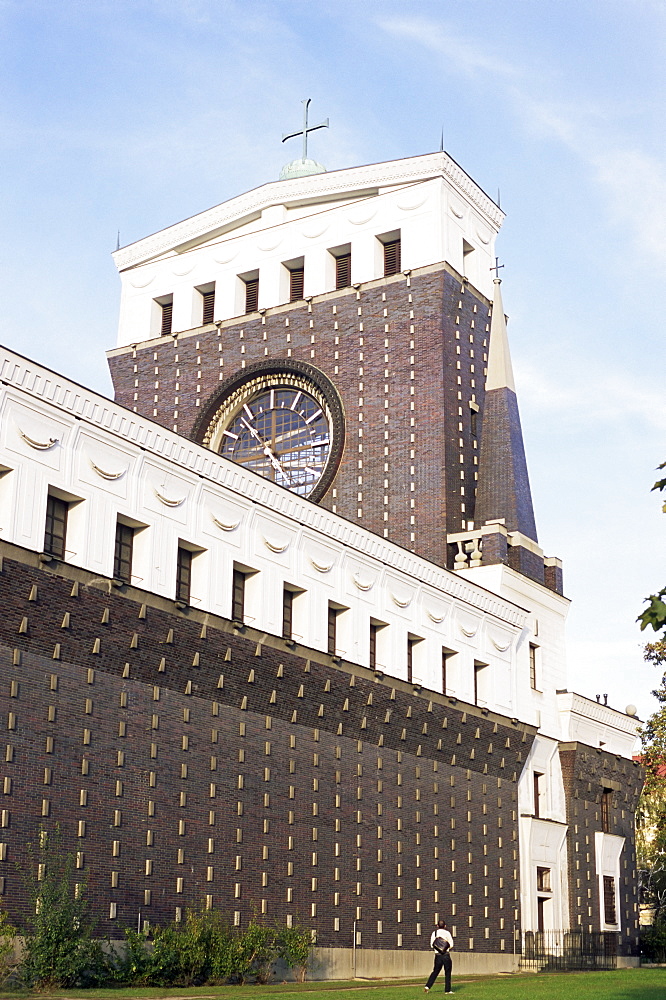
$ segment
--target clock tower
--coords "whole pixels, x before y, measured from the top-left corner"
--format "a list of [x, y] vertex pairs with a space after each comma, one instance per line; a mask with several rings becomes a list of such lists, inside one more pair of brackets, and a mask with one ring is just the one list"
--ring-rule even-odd
[[[498, 386], [510, 365], [498, 279], [493, 282], [495, 239], [503, 219], [502, 210], [445, 152], [330, 172], [306, 157], [289, 165], [281, 177], [114, 253], [123, 284], [118, 348], [108, 354], [117, 400], [284, 487], [438, 564], [457, 569], [499, 561], [558, 591], [562, 583], [538, 547], [533, 519], [514, 385]], [[514, 524], [510, 515], [518, 497], [526, 516]]]

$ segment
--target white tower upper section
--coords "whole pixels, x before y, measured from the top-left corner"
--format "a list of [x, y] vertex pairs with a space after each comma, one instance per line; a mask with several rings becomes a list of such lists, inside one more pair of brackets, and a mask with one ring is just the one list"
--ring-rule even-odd
[[503, 212], [445, 152], [268, 183], [113, 253], [122, 281], [118, 347], [160, 336], [161, 305], [172, 302], [172, 332], [181, 332], [202, 325], [202, 292], [215, 290], [215, 320], [228, 320], [245, 312], [245, 281], [259, 277], [258, 308], [271, 308], [289, 301], [289, 270], [296, 266], [304, 268], [304, 296], [319, 295], [335, 289], [336, 255], [351, 252], [351, 282], [363, 283], [383, 276], [383, 243], [399, 237], [403, 271], [446, 262], [490, 299], [495, 239], [504, 217]]

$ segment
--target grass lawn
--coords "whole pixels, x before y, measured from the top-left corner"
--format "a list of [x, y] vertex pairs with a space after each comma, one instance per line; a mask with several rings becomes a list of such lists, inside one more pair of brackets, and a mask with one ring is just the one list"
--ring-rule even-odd
[[[460, 1000], [666, 1000], [666, 969], [632, 969], [610, 972], [505, 975], [490, 977], [453, 977], [453, 990]], [[60, 1000], [71, 998], [78, 1000], [127, 1000], [131, 998], [154, 1000], [158, 998], [197, 997], [201, 1000], [257, 1000], [277, 996], [297, 1000], [325, 1000], [327, 994], [336, 993], [339, 1000], [418, 1000], [424, 997], [422, 982], [368, 981], [294, 984], [274, 984], [266, 986], [179, 988], [170, 989], [146, 988], [107, 990], [79, 990], [59, 991], [52, 995]], [[444, 997], [443, 980], [435, 985], [430, 995], [435, 1000]], [[14, 992], [0, 994], [13, 1000], [28, 995]]]

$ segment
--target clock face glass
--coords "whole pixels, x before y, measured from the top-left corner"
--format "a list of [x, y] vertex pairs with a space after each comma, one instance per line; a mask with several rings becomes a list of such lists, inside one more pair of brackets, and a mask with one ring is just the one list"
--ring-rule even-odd
[[303, 388], [286, 385], [278, 385], [270, 388], [259, 389], [249, 396], [228, 420], [221, 433], [218, 448], [220, 454], [299, 495], [306, 497], [312, 493], [321, 478], [328, 461], [331, 449], [331, 427], [324, 403]]

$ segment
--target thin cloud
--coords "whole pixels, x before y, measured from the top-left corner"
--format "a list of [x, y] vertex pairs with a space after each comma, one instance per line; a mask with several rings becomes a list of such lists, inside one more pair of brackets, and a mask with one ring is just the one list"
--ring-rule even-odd
[[445, 57], [449, 66], [470, 76], [480, 72], [491, 73], [505, 77], [514, 77], [517, 73], [516, 68], [488, 51], [483, 51], [477, 41], [471, 43], [447, 26], [422, 18], [386, 18], [378, 20], [379, 26], [388, 33], [417, 42]]

